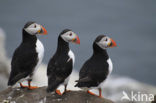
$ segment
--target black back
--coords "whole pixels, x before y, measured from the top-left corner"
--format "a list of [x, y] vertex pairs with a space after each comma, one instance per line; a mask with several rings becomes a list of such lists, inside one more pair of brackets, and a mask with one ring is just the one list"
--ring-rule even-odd
[[93, 54], [90, 59], [87, 60], [82, 67], [79, 74], [79, 80], [77, 81], [78, 83], [74, 86], [83, 87], [96, 87], [102, 82], [106, 79], [109, 72], [108, 68], [109, 66], [107, 62], [108, 58], [109, 58], [106, 50], [101, 49], [96, 43], [97, 42], [101, 40], [99, 39], [103, 37], [102, 36], [99, 38], [97, 38], [93, 44]]
[[11, 63], [11, 71], [8, 83], [8, 85], [13, 85], [18, 81], [23, 78], [27, 77], [27, 76], [31, 75], [38, 61], [38, 55], [35, 49], [36, 48], [36, 44], [37, 38], [35, 35], [32, 35], [28, 34], [23, 28], [23, 38], [22, 42], [18, 48], [17, 47], [13, 55], [13, 57]]
[[68, 53], [70, 49], [69, 48], [69, 43], [65, 42], [61, 37], [61, 36], [62, 32], [58, 38], [58, 45], [57, 50], [53, 57], [50, 60], [48, 64], [47, 72], [48, 80], [48, 86], [47, 91], [50, 92], [54, 91], [61, 83], [63, 83], [66, 78], [71, 74], [73, 66], [73, 60], [69, 58]]

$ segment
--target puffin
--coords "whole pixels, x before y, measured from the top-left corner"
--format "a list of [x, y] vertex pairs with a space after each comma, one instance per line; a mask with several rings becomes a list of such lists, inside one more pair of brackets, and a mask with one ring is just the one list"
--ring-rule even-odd
[[116, 42], [112, 39], [109, 37], [105, 35], [99, 35], [95, 40], [93, 43], [93, 53], [91, 57], [85, 62], [80, 70], [79, 75], [79, 80], [76, 80], [77, 83], [76, 83], [75, 87], [78, 87], [82, 89], [87, 90], [87, 92], [93, 95], [96, 95], [90, 91], [88, 90], [93, 89], [97, 89], [99, 92], [99, 97], [102, 97], [102, 89], [103, 84], [106, 79], [110, 74], [112, 72], [113, 66], [112, 62], [110, 58], [107, 53], [107, 48], [112, 48], [117, 46]]
[[[47, 30], [41, 25], [37, 23], [32, 21], [28, 21], [24, 26], [24, 27], [22, 31], [22, 41], [20, 45], [16, 48], [13, 54], [12, 60], [11, 63], [11, 70], [8, 82], [8, 86], [13, 86], [18, 83], [19, 83], [21, 88], [35, 89], [39, 87], [36, 86], [31, 86], [31, 83], [33, 75], [38, 68], [42, 61], [44, 54], [44, 47], [42, 43], [37, 37], [38, 34], [42, 34], [45, 35], [47, 34]], [[28, 85], [23, 85], [22, 82], [24, 81], [28, 81]]]
[[[79, 38], [72, 30], [68, 29], [65, 29], [59, 34], [58, 39], [57, 49], [56, 51], [52, 58], [50, 60], [47, 67], [47, 71], [48, 83], [47, 92], [51, 93], [51, 92], [55, 91], [58, 95], [61, 95], [67, 92], [67, 86], [70, 76], [71, 75], [75, 60], [75, 58], [74, 54], [71, 50], [69, 46], [69, 42], [75, 43], [76, 44], [80, 44], [80, 40]], [[63, 93], [59, 92], [61, 91], [56, 89], [61, 85], [63, 85], [65, 88]]]

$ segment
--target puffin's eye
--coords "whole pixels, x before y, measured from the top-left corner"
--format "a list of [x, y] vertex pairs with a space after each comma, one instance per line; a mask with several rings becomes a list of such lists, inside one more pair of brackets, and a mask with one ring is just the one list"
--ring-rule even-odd
[[72, 33], [70, 33], [69, 36], [72, 36]]
[[36, 25], [34, 25], [34, 28], [36, 28]]
[[109, 40], [107, 39], [106, 37], [105, 41]]

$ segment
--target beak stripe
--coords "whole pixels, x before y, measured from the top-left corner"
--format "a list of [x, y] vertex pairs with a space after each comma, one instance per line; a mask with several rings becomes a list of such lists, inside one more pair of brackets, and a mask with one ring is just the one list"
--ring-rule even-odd
[[47, 34], [47, 30], [42, 26], [41, 25], [41, 30], [38, 31], [40, 35], [41, 34], [46, 35]]

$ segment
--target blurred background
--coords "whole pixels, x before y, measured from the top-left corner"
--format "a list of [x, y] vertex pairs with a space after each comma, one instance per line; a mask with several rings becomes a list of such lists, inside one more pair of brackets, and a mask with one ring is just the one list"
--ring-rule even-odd
[[0, 27], [5, 31], [6, 35], [6, 54], [10, 59], [16, 47], [20, 44], [22, 36], [22, 29], [24, 25], [27, 21], [35, 21], [41, 24], [46, 28], [48, 32], [48, 36], [38, 36], [44, 45], [45, 49], [45, 56], [43, 61], [46, 65], [50, 58], [55, 52], [57, 44], [57, 38], [59, 34], [63, 29], [67, 28], [72, 29], [75, 33], [79, 35], [81, 41], [81, 45], [70, 44], [71, 48], [75, 54], [76, 58], [75, 68], [78, 72], [85, 60], [87, 60], [92, 54], [92, 44], [95, 38], [100, 34], [105, 34], [113, 38], [117, 43], [119, 47], [108, 49], [108, 53], [113, 62], [114, 68], [112, 75], [118, 75], [127, 77], [132, 78], [138, 81], [155, 86], [156, 84], [156, 46], [156, 1], [154, 0], [95, 0], [63, 0], [65, 1], [59, 0], [18, 0], [14, 1], [6, 0], [0, 0]]

